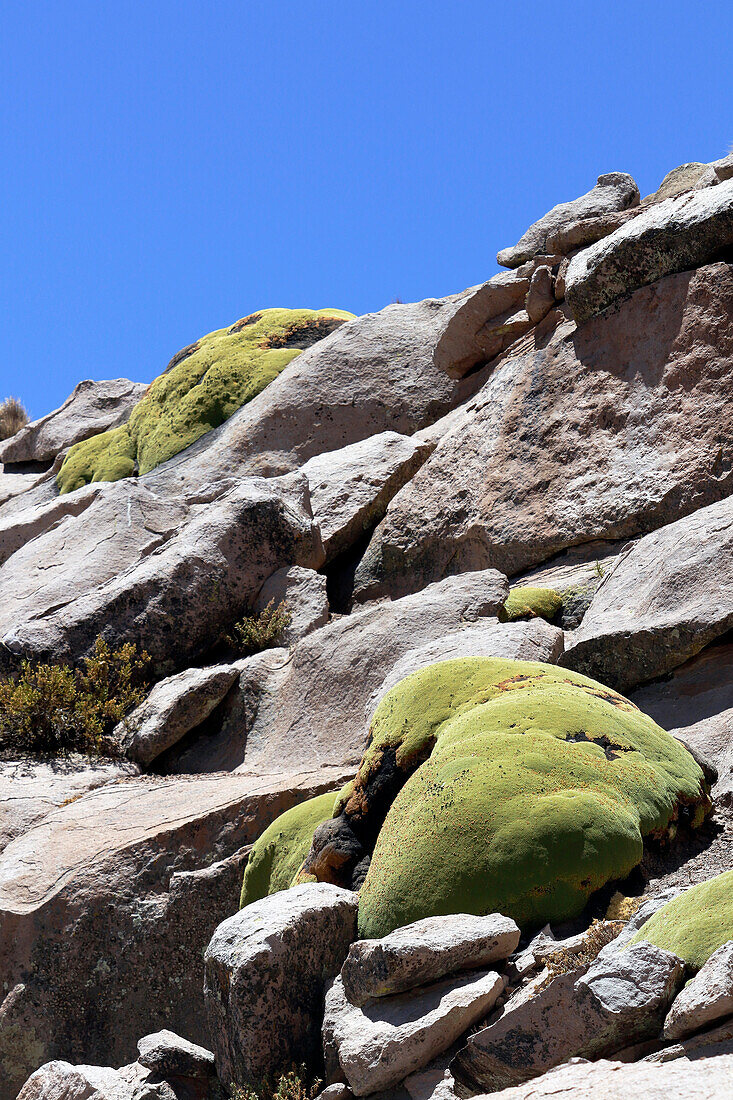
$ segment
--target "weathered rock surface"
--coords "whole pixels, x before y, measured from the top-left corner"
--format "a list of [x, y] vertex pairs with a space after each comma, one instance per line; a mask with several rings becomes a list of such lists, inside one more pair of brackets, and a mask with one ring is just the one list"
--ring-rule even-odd
[[710, 263], [733, 244], [733, 182], [727, 181], [715, 187], [680, 195], [649, 207], [609, 236], [580, 252], [572, 259], [565, 278], [565, 296], [577, 324], [582, 324], [623, 297], [666, 276]]
[[122, 1064], [135, 1058], [138, 1036], [165, 1026], [198, 1043], [208, 1044], [203, 1009], [203, 951], [218, 923], [236, 909], [248, 846], [274, 818], [300, 800], [338, 787], [346, 777], [342, 771], [324, 769], [316, 775], [294, 774], [289, 779], [246, 775], [130, 779], [96, 789], [54, 810], [0, 853], [0, 974], [4, 983], [0, 1033], [0, 1100], [12, 1100], [28, 1074], [50, 1058]]
[[81, 381], [60, 408], [27, 425], [8, 440], [0, 443], [0, 463], [51, 463], [61, 451], [84, 439], [124, 423], [135, 405], [145, 392], [147, 384], [130, 382], [127, 378], [103, 381]]
[[0, 570], [0, 638], [14, 653], [52, 654], [57, 658], [78, 658], [90, 649], [99, 633], [112, 642], [133, 641], [149, 652], [158, 672], [170, 671], [214, 643], [223, 629], [249, 607], [268, 576], [285, 564], [320, 565], [323, 556], [318, 533], [308, 512], [307, 485], [299, 475], [279, 480], [245, 479], [214, 502], [191, 504], [159, 497], [142, 481], [126, 480], [108, 485], [79, 517], [67, 516], [59, 525], [16, 551]]
[[493, 570], [450, 578], [407, 599], [367, 607], [335, 620], [301, 640], [289, 655], [283, 650], [272, 650], [254, 657], [229, 699], [221, 731], [208, 738], [202, 738], [168, 765], [171, 771], [189, 772], [238, 768], [253, 769], [302, 767], [306, 760], [310, 766], [358, 764], [366, 742], [370, 700], [402, 656], [414, 648], [416, 639], [438, 639], [467, 623], [497, 614], [509, 591], [505, 578]]
[[205, 1003], [218, 1074], [223, 1083], [255, 1083], [287, 1071], [294, 1061], [314, 1064], [318, 1061], [320, 1016], [325, 984], [338, 973], [356, 932], [357, 895], [328, 884], [308, 884], [275, 894], [251, 904], [219, 925], [205, 953]]
[[659, 1065], [642, 1062], [634, 1064], [603, 1060], [594, 1063], [584, 1062], [559, 1067], [527, 1084], [501, 1091], [501, 1100], [578, 1100], [629, 1100], [632, 1096], [646, 1100], [668, 1100], [672, 1097], [687, 1098], [698, 1100], [720, 1100], [730, 1088], [730, 1080], [733, 1073], [733, 1053], [719, 1056], [698, 1061], [681, 1061]]
[[517, 267], [537, 254], [552, 251], [547, 240], [567, 224], [584, 219], [624, 210], [639, 204], [639, 191], [633, 179], [625, 173], [609, 173], [599, 176], [595, 186], [587, 193], [571, 201], [558, 204], [539, 220], [531, 225], [515, 246], [500, 251], [496, 259], [500, 265], [512, 268]]
[[677, 996], [664, 1023], [663, 1034], [666, 1040], [680, 1040], [733, 1014], [733, 942], [729, 942], [714, 952], [700, 970]]
[[0, 850], [56, 808], [79, 797], [90, 790], [137, 774], [139, 769], [132, 763], [90, 758], [75, 754], [68, 757], [44, 759], [22, 758], [0, 760]]
[[368, 1002], [362, 1008], [351, 1004], [346, 996], [341, 978], [337, 978], [327, 993], [323, 1029], [324, 1052], [327, 1074], [332, 1076], [341, 1072], [356, 1096], [363, 1096], [388, 1088], [420, 1069], [449, 1046], [491, 1008], [504, 987], [504, 978], [490, 971], [478, 971], [438, 982], [404, 994]]
[[548, 250], [564, 256], [598, 241], [609, 235], [639, 213], [639, 206], [628, 210], [612, 212], [571, 222], [562, 226], [548, 237], [547, 244]]
[[358, 599], [401, 595], [449, 573], [492, 566], [512, 576], [569, 547], [599, 539], [625, 539], [671, 522], [732, 492], [733, 472], [727, 440], [733, 435], [733, 268], [717, 264], [689, 273], [673, 275], [638, 291], [617, 310], [589, 322], [577, 331], [568, 321], [547, 332], [557, 313], [551, 313], [532, 337], [495, 365], [489, 380], [455, 417], [430, 458], [390, 504], [357, 571], [355, 593]]
[[733, 556], [733, 498], [728, 497], [645, 536], [620, 557], [613, 571], [599, 586], [580, 626], [568, 641], [562, 663], [623, 691], [672, 671], [733, 625], [733, 584], [729, 579]]
[[554, 282], [550, 269], [545, 266], [539, 266], [532, 275], [526, 301], [526, 310], [531, 322], [535, 324], [540, 322], [555, 305]]
[[313, 516], [319, 526], [327, 563], [350, 547], [382, 518], [389, 502], [395, 494], [413, 475], [434, 449], [434, 445], [392, 432], [383, 432], [337, 451], [321, 454], [309, 460], [300, 470], [308, 479]]
[[665, 175], [658, 189], [644, 198], [640, 204], [642, 208], [650, 206], [692, 190], [709, 168], [706, 164], [698, 162], [690, 162], [673, 169]]
[[119, 1071], [105, 1067], [82, 1065], [72, 1065], [62, 1060], [54, 1060], [47, 1063], [30, 1076], [18, 1095], [18, 1100], [157, 1100], [173, 1100], [173, 1094], [163, 1092], [145, 1084], [149, 1075], [147, 1071], [133, 1064]]
[[156, 683], [145, 699], [117, 728], [114, 735], [127, 758], [140, 764], [147, 765], [203, 722], [223, 699], [239, 675], [241, 664], [233, 663], [197, 668], [191, 668]]
[[214, 1054], [204, 1047], [192, 1043], [168, 1030], [164, 1030], [145, 1036], [138, 1041], [138, 1062], [146, 1068], [154, 1071], [163, 1077], [178, 1076], [195, 1078], [215, 1076], [215, 1063]]
[[47, 474], [34, 468], [18, 470], [11, 466], [6, 470], [0, 462], [0, 508], [13, 497], [23, 494], [42, 480]]
[[658, 1034], [667, 1011], [683, 980], [685, 966], [675, 955], [641, 942], [607, 960], [598, 959], [584, 975], [583, 968], [563, 974], [512, 1011], [508, 1011], [495, 1023], [471, 1036], [451, 1065], [459, 1093], [463, 1095], [500, 1090], [533, 1078], [572, 1057], [598, 1057]]
[[354, 1005], [364, 1005], [369, 999], [402, 992], [432, 982], [462, 970], [484, 968], [511, 955], [519, 943], [520, 931], [514, 921], [499, 914], [476, 916], [463, 913], [427, 918], [396, 930], [380, 940], [360, 940], [352, 944], [341, 971], [341, 978], [347, 998]]
[[719, 776], [712, 790], [717, 805], [730, 806], [733, 801], [733, 643], [722, 642], [708, 647], [673, 672], [671, 676], [638, 689], [630, 695], [631, 701], [663, 727], [683, 740], [689, 747], [715, 766]]
[[265, 583], [254, 604], [254, 614], [260, 614], [271, 604], [276, 608], [285, 603], [291, 620], [282, 632], [281, 644], [290, 646], [306, 635], [327, 623], [329, 618], [329, 608], [326, 577], [312, 570], [297, 566], [277, 570]]
[[38, 492], [25, 494], [12, 502], [15, 507], [4, 507], [0, 516], [0, 565], [4, 564], [10, 556], [34, 539], [55, 527], [67, 516], [78, 516], [90, 506], [97, 496], [101, 488], [100, 484], [90, 485], [71, 495], [60, 497], [49, 492], [48, 484], [38, 485]]

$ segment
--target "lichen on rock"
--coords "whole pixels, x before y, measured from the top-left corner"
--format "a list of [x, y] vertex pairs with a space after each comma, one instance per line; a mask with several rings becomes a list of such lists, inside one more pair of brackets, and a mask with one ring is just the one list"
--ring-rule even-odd
[[301, 351], [326, 336], [354, 315], [344, 311], [269, 308], [244, 318], [229, 327], [214, 331], [178, 353], [134, 408], [127, 424], [73, 445], [63, 463], [56, 479], [60, 492], [65, 494], [93, 481], [112, 481], [138, 473], [145, 474], [197, 441], [203, 434], [219, 426], [243, 405], [258, 395]]

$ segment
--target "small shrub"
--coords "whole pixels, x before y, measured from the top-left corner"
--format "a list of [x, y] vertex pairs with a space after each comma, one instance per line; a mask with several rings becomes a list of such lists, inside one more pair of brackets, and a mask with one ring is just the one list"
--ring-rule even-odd
[[91, 654], [80, 667], [24, 659], [17, 677], [0, 678], [0, 750], [20, 751], [35, 754], [65, 754], [74, 750], [94, 754], [117, 755], [117, 749], [110, 737], [112, 730], [144, 698], [147, 681], [144, 673], [150, 658], [130, 642], [113, 651], [102, 638], [98, 638]]
[[311, 1080], [305, 1065], [301, 1065], [280, 1076], [276, 1087], [266, 1080], [257, 1087], [244, 1087], [236, 1085], [230, 1086], [231, 1100], [313, 1100], [319, 1092], [323, 1083], [320, 1079]]
[[600, 560], [596, 560], [594, 563], [594, 566], [596, 574], [599, 578], [603, 578], [605, 575], [605, 569]]
[[20, 401], [14, 397], [7, 397], [0, 405], [0, 440], [5, 440], [16, 434], [29, 420], [29, 415]]
[[224, 641], [242, 656], [248, 656], [278, 645], [283, 633], [291, 622], [291, 614], [285, 602], [276, 607], [272, 599], [259, 615], [247, 617], [233, 624], [231, 631], [224, 636]]
[[535, 991], [533, 995], [545, 988], [558, 976], [581, 966], [588, 965], [594, 961], [601, 949], [618, 936], [625, 927], [625, 921], [593, 920], [585, 933], [582, 945], [576, 950], [560, 949], [547, 957], [546, 964], [549, 972], [547, 977]]

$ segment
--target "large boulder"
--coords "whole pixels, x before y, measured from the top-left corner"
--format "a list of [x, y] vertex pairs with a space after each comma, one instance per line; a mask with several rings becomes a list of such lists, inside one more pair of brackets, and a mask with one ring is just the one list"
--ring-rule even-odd
[[341, 978], [347, 998], [353, 1005], [364, 1005], [368, 999], [399, 993], [435, 981], [462, 970], [484, 968], [511, 955], [517, 947], [520, 939], [520, 930], [514, 921], [499, 914], [478, 916], [462, 913], [427, 918], [396, 930], [380, 940], [360, 940], [352, 944], [341, 971]]
[[578, 253], [571, 261], [565, 277], [565, 296], [576, 321], [581, 324], [639, 288], [672, 274], [710, 263], [733, 244], [733, 181], [726, 181], [715, 187], [680, 195], [651, 206], [604, 239]]
[[728, 497], [643, 537], [620, 558], [611, 574], [599, 586], [579, 628], [569, 637], [562, 663], [624, 691], [672, 671], [733, 626], [733, 497]]
[[149, 777], [112, 783], [66, 802], [9, 844], [0, 855], [0, 971], [4, 985], [0, 1007], [0, 1100], [12, 1100], [29, 1073], [51, 1058], [120, 1065], [135, 1058], [138, 1036], [166, 1027], [194, 1042], [208, 1044], [203, 1005], [203, 952], [216, 926], [236, 909], [248, 846], [274, 818], [298, 801], [337, 787], [344, 777], [337, 770], [321, 769], [318, 773], [271, 777], [217, 775], [169, 779]]
[[723, 263], [666, 278], [635, 293], [616, 310], [590, 321], [579, 330], [553, 312], [541, 324], [534, 339], [498, 361], [483, 389], [454, 416], [432, 455], [391, 502], [358, 569], [354, 591], [358, 599], [403, 595], [449, 573], [492, 566], [512, 576], [568, 547], [595, 540], [628, 538], [671, 522], [732, 492], [733, 466], [722, 442], [733, 432], [733, 268]]
[[453, 912], [502, 912], [525, 927], [579, 915], [592, 892], [611, 880], [624, 878], [642, 858], [645, 837], [674, 834], [680, 813], [699, 825], [711, 808], [702, 772], [687, 750], [622, 697], [591, 680], [543, 664], [475, 657], [437, 663], [409, 676], [383, 697], [371, 722], [370, 741], [353, 782], [339, 796], [327, 837], [319, 829], [301, 873], [337, 881], [360, 863], [356, 840], [371, 860], [360, 895], [359, 936], [373, 939], [423, 917]]
[[216, 500], [197, 504], [157, 495], [144, 482], [127, 480], [106, 487], [78, 517], [67, 516], [59, 525], [19, 549], [0, 570], [0, 636], [5, 646], [18, 653], [76, 659], [90, 650], [100, 633], [113, 645], [129, 640], [148, 651], [159, 674], [186, 663], [217, 641], [223, 629], [250, 607], [266, 578], [284, 564], [320, 565], [323, 555], [320, 539], [309, 512], [306, 480], [296, 474], [280, 480], [244, 479]]
[[279, 893], [248, 906], [218, 926], [205, 952], [205, 1003], [218, 1074], [222, 1082], [255, 1085], [265, 1079], [274, 1080], [294, 1064], [318, 1065], [320, 1048], [320, 1020], [325, 986], [339, 971], [356, 931], [357, 896], [328, 884], [311, 884]]
[[489, 1012], [504, 988], [506, 979], [491, 971], [477, 971], [414, 989], [408, 994], [384, 997], [359, 1007], [348, 1001], [341, 978], [336, 979], [327, 992], [323, 1025], [323, 1043], [327, 1077], [344, 1077], [355, 1096], [364, 1096], [390, 1088], [425, 1066], [454, 1043], [459, 1036]]
[[18, 1100], [174, 1100], [174, 1093], [161, 1091], [160, 1085], [146, 1083], [150, 1073], [136, 1063], [118, 1070], [106, 1067], [86, 1065], [72, 1065], [62, 1060], [54, 1060], [45, 1064], [30, 1076], [18, 1095]]
[[329, 618], [329, 604], [327, 592], [327, 581], [324, 575], [300, 566], [291, 566], [277, 571], [268, 579], [260, 590], [254, 605], [254, 615], [260, 615], [271, 609], [283, 608], [288, 620], [277, 640], [279, 644], [290, 646], [306, 635], [326, 624]]
[[663, 1032], [665, 1039], [680, 1040], [733, 1014], [733, 941], [729, 941], [712, 954], [703, 965], [696, 976], [689, 982], [675, 1000], [665, 1020]]
[[[494, 570], [450, 578], [404, 600], [371, 606], [334, 620], [301, 640], [292, 651], [274, 650], [251, 658], [230, 698], [221, 729], [210, 737], [202, 738], [169, 764], [169, 769], [182, 772], [236, 768], [290, 768], [308, 760], [316, 764], [358, 762], [366, 742], [370, 701], [399, 660], [420, 641], [434, 640], [497, 613], [507, 595], [506, 579]], [[494, 637], [498, 648], [502, 639]]]
[[496, 1092], [535, 1077], [573, 1057], [590, 1058], [608, 1055], [630, 1044], [657, 1036], [670, 1005], [683, 982], [685, 969], [681, 960], [669, 953], [644, 943], [607, 962], [597, 962], [584, 974], [583, 969], [567, 971], [512, 1011], [506, 1011], [498, 1021], [473, 1034], [450, 1065], [460, 1096]]
[[558, 204], [528, 229], [514, 246], [498, 252], [497, 262], [504, 267], [516, 268], [536, 255], [548, 252], [548, 239], [567, 224], [623, 210], [639, 204], [639, 191], [632, 177], [624, 173], [614, 172], [599, 176], [596, 185], [587, 193], [571, 201]]
[[125, 378], [105, 381], [81, 381], [60, 408], [25, 426], [12, 437], [0, 444], [0, 463], [32, 463], [51, 464], [60, 452], [91, 436], [117, 427], [127, 421], [132, 410], [148, 388], [145, 383], [133, 383]]

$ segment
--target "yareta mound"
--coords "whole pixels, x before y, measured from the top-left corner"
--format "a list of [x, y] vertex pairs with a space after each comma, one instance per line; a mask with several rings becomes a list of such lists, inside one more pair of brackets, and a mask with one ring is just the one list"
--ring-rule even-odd
[[499, 910], [525, 927], [572, 918], [581, 912], [592, 893], [608, 882], [624, 878], [642, 859], [644, 838], [672, 838], [681, 819], [697, 827], [712, 807], [702, 771], [684, 747], [625, 698], [584, 676], [539, 663], [476, 657], [436, 663], [410, 675], [385, 695], [373, 716], [369, 744], [354, 781], [345, 788], [333, 809], [337, 822], [319, 828], [300, 874], [348, 885], [346, 854], [359, 846], [373, 854], [359, 902], [359, 932], [362, 937], [381, 937], [395, 928], [427, 916], [456, 912], [486, 913]]
[[64, 494], [93, 481], [110, 481], [150, 471], [195, 442], [207, 432], [225, 422], [236, 410], [258, 395], [298, 354], [335, 330], [354, 315], [344, 311], [270, 308], [247, 316], [230, 327], [214, 331], [178, 353], [134, 408], [128, 423], [72, 446], [57, 475], [58, 490]]
[[278, 817], [264, 832], [252, 847], [246, 867], [241, 895], [240, 907], [289, 887], [310, 849], [315, 829], [324, 822], [332, 818], [336, 796], [333, 791], [309, 799], [291, 808]]
[[502, 612], [499, 616], [501, 621], [514, 621], [536, 617], [540, 617], [549, 622], [553, 622], [561, 610], [563, 602], [561, 596], [554, 590], [549, 588], [526, 586], [517, 586], [511, 589]]
[[733, 939], [733, 871], [729, 871], [691, 887], [659, 909], [641, 928], [629, 945], [645, 941], [671, 952], [684, 960], [692, 970], [698, 971], [716, 950]]

